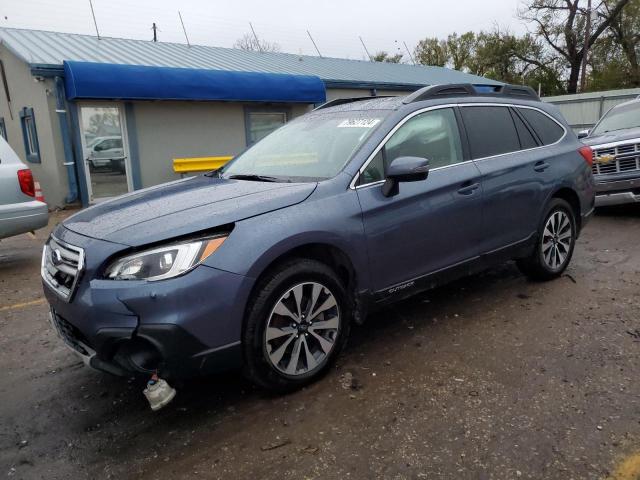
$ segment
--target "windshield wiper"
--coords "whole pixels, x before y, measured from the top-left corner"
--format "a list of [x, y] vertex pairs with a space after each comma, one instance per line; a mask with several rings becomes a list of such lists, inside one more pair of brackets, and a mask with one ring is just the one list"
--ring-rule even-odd
[[272, 182], [276, 182], [280, 180], [277, 177], [260, 175], [256, 174], [235, 174], [225, 178], [233, 179], [253, 181]]

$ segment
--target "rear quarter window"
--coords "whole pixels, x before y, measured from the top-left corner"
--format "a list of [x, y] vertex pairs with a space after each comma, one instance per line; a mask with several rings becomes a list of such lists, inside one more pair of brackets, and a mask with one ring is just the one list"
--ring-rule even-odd
[[549, 117], [541, 112], [540, 111], [528, 108], [518, 108], [518, 110], [533, 129], [544, 145], [548, 145], [556, 142], [563, 136], [564, 130], [561, 126]]

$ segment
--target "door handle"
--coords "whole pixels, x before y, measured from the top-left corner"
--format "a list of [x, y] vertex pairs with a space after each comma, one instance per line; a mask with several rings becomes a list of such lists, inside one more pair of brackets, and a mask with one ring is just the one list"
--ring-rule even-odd
[[544, 161], [538, 161], [534, 166], [534, 170], [537, 172], [543, 172], [548, 168], [550, 167], [550, 164]]
[[473, 183], [470, 181], [463, 183], [460, 189], [458, 189], [458, 193], [462, 195], [470, 195], [474, 193], [480, 186], [480, 184], [478, 183]]

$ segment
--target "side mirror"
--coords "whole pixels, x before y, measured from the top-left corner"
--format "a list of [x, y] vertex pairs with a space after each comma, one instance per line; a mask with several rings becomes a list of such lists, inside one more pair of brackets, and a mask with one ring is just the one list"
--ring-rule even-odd
[[590, 132], [590, 130], [586, 129], [579, 131], [577, 135], [579, 139], [580, 139], [584, 138], [588, 136]]
[[395, 195], [399, 192], [399, 188], [398, 184], [401, 182], [411, 182], [424, 180], [428, 177], [429, 169], [429, 163], [428, 159], [419, 157], [411, 157], [407, 156], [395, 158], [390, 164], [387, 170], [386, 179], [383, 185], [382, 190], [383, 195], [387, 197]]

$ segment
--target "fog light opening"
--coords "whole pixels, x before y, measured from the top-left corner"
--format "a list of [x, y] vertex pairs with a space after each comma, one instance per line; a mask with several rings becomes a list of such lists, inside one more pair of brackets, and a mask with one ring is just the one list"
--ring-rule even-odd
[[146, 340], [134, 337], [132, 340], [128, 341], [121, 347], [116, 356], [120, 363], [127, 363], [132, 369], [141, 373], [150, 374], [159, 372], [163, 363], [163, 359], [161, 354], [155, 346]]

